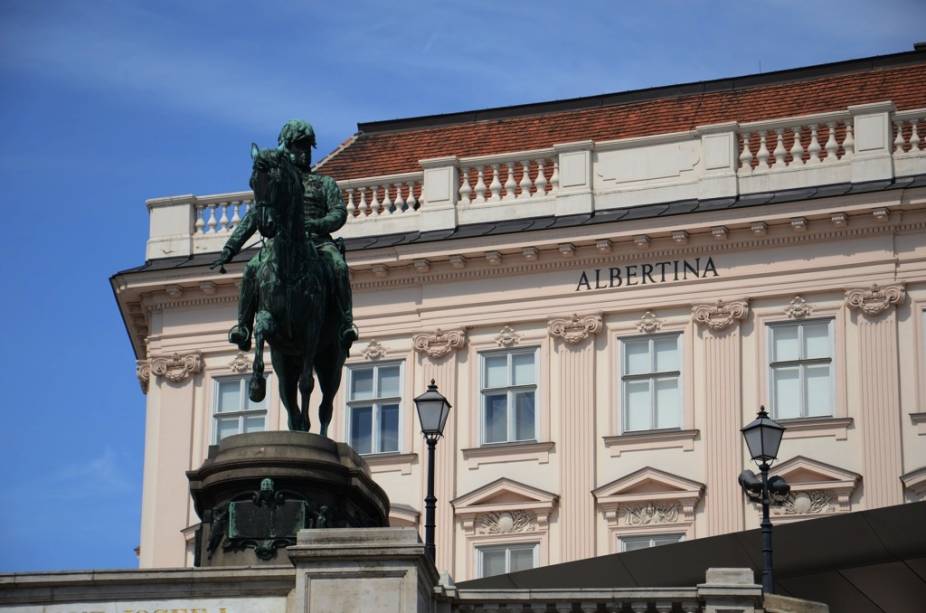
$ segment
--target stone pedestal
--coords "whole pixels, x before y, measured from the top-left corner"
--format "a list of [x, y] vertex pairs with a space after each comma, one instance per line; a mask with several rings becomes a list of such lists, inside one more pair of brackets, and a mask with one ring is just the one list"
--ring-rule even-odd
[[347, 445], [318, 435], [304, 432], [274, 431], [231, 436], [210, 448], [208, 457], [201, 467], [187, 473], [196, 511], [202, 521], [196, 537], [195, 566], [246, 566], [287, 564], [284, 547], [296, 544], [297, 532], [307, 528], [351, 528], [388, 526], [389, 501], [385, 493], [372, 479], [365, 461]]
[[427, 556], [415, 528], [360, 528], [339, 530], [329, 529], [304, 530], [299, 533], [297, 545], [288, 549], [288, 554], [297, 572], [289, 609], [290, 613], [318, 613], [340, 611], [362, 611], [366, 613], [428, 613], [432, 612], [434, 587], [438, 584], [439, 576], [433, 563]]

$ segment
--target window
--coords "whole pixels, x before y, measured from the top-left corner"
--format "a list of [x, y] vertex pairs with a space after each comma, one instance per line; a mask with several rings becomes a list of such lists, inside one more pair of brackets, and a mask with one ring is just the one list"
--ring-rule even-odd
[[536, 440], [537, 422], [536, 399], [537, 388], [536, 381], [536, 349], [515, 351], [486, 353], [481, 355], [482, 366], [481, 381], [482, 427], [482, 443], [486, 444]]
[[769, 364], [770, 368], [769, 381], [770, 401], [773, 418], [780, 419], [826, 416], [833, 415], [834, 396], [832, 320], [813, 320], [791, 323], [771, 324], [769, 328], [770, 340]]
[[401, 364], [395, 363], [372, 366], [350, 367], [348, 373], [348, 414], [348, 439], [352, 447], [360, 454], [390, 453], [399, 451], [400, 440]]
[[682, 410], [680, 372], [680, 334], [674, 334], [624, 339], [622, 343], [622, 376], [623, 432], [681, 428]]
[[213, 440], [216, 444], [225, 437], [236, 434], [266, 430], [266, 423], [267, 411], [266, 406], [267, 398], [257, 403], [251, 401], [248, 396], [248, 377], [229, 377], [215, 379], [214, 408], [213, 412], [215, 420]]
[[663, 534], [639, 536], [627, 536], [619, 538], [621, 552], [626, 552], [679, 542], [683, 540], [684, 534], [680, 533], [672, 533], [670, 534]]
[[527, 543], [519, 544], [478, 547], [478, 564], [477, 573], [478, 577], [485, 577], [516, 572], [537, 567], [537, 543]]

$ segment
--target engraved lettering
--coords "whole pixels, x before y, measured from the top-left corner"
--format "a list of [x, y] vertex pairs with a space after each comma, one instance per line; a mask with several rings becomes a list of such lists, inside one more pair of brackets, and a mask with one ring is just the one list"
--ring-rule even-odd
[[579, 291], [584, 284], [586, 290], [590, 290], [591, 288], [588, 278], [587, 274], [583, 271], [575, 291]]
[[[623, 282], [620, 271], [620, 268], [616, 267], [611, 267], [609, 273], [610, 271], [610, 287], [620, 287]], [[614, 283], [616, 279], [616, 284]]]

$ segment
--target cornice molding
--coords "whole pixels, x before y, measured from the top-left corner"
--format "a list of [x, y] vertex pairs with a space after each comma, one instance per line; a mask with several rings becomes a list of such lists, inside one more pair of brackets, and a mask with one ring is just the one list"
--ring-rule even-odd
[[412, 339], [413, 345], [416, 351], [423, 354], [432, 359], [440, 359], [462, 348], [466, 345], [467, 338], [465, 329], [457, 329], [445, 331], [438, 328], [434, 333], [423, 333], [414, 335]]
[[566, 343], [572, 345], [576, 345], [597, 334], [603, 327], [602, 317], [601, 314], [594, 314], [581, 316], [574, 314], [569, 318], [553, 318], [548, 321], [548, 331], [550, 336], [560, 339]]
[[870, 318], [876, 317], [903, 303], [906, 297], [906, 292], [903, 284], [880, 286], [876, 283], [868, 288], [855, 288], [847, 290], [845, 294], [846, 305], [851, 309], [859, 311], [864, 315]]
[[725, 301], [719, 298], [715, 304], [697, 304], [692, 307], [692, 320], [696, 323], [713, 331], [722, 331], [745, 319], [749, 311], [748, 300]]

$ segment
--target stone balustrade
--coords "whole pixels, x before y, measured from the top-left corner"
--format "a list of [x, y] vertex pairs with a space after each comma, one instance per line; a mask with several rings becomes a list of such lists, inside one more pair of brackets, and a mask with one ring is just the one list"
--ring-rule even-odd
[[[338, 181], [348, 212], [348, 221], [338, 233], [346, 238], [451, 229], [461, 225], [535, 217], [586, 214], [627, 207], [684, 200], [721, 198], [851, 182], [855, 183], [926, 174], [926, 108], [896, 112], [891, 101], [853, 106], [827, 113], [738, 124], [734, 122], [698, 127], [690, 131], [596, 142], [588, 141], [559, 144], [543, 149], [464, 158], [450, 157], [420, 161], [422, 171]], [[147, 259], [218, 251], [252, 202], [250, 191], [205, 196], [180, 196], [148, 200], [150, 226]]]

